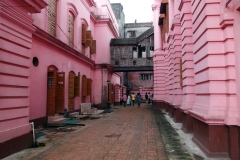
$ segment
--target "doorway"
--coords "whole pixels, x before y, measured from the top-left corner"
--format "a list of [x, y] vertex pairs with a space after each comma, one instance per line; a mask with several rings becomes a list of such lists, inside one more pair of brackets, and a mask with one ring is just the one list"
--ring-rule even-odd
[[65, 78], [65, 73], [63, 72], [57, 72], [57, 70], [55, 69], [49, 69], [47, 73], [47, 116], [54, 116], [56, 112], [57, 113], [63, 113], [64, 109], [64, 96]]

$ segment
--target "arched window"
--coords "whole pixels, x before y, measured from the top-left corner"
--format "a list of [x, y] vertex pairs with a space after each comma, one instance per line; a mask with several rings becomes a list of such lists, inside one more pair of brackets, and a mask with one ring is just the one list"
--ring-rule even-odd
[[74, 26], [76, 18], [77, 18], [78, 12], [74, 4], [70, 3], [66, 3], [68, 4], [68, 44], [70, 47], [74, 47]]
[[57, 0], [48, 0], [48, 4], [47, 11], [48, 15], [47, 20], [47, 32], [51, 35], [55, 37], [56, 37], [56, 21], [57, 5]]
[[70, 47], [74, 47], [74, 17], [72, 13], [70, 12], [69, 11], [68, 20], [68, 43]]

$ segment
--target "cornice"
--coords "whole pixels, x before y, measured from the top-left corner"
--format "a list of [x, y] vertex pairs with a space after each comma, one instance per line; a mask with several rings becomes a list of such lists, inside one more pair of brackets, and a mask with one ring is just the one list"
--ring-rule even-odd
[[89, 7], [93, 7], [96, 6], [95, 2], [92, 0], [86, 0], [86, 1], [89, 6]]
[[64, 53], [70, 54], [75, 57], [78, 58], [88, 64], [92, 66], [96, 63], [95, 62], [82, 54], [76, 50], [66, 44], [60, 40], [48, 34], [48, 33], [41, 29], [37, 27], [37, 29], [35, 33], [33, 34], [49, 44], [51, 44], [60, 49], [64, 51], [66, 52]]
[[94, 65], [95, 69], [107, 69], [110, 74], [114, 73], [113, 66], [109, 64], [96, 64]]
[[33, 11], [31, 12], [34, 13], [39, 13], [42, 11], [40, 10], [44, 8], [48, 5], [47, 4], [44, 0], [24, 0], [25, 2], [32, 6]]
[[191, 0], [180, 0], [178, 6], [178, 10], [181, 11], [184, 3], [186, 3], [190, 2], [191, 4]]
[[30, 31], [31, 32], [33, 32], [37, 29], [32, 25], [33, 23], [33, 19], [20, 9], [19, 8], [7, 7], [3, 7], [6, 6], [13, 6], [14, 4], [9, 1], [4, 0], [0, 1], [0, 6], [4, 6], [0, 8], [0, 13], [1, 17], [3, 17], [7, 19], [16, 23], [22, 27]]
[[82, 3], [89, 12], [90, 12], [90, 9], [91, 7], [87, 1], [89, 0], [81, 0]]
[[108, 26], [108, 27], [111, 31], [115, 38], [118, 37], [118, 33], [115, 29], [113, 25], [112, 26], [111, 22], [112, 24], [111, 19], [107, 18], [101, 19], [96, 19], [91, 13], [90, 18], [90, 19], [96, 26], [99, 25], [104, 24]]

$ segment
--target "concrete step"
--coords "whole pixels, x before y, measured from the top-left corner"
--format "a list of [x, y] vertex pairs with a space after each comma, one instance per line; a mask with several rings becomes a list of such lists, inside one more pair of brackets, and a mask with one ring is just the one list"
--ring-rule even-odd
[[90, 110], [88, 110], [82, 113], [84, 115], [90, 115], [88, 114], [95, 115], [100, 114], [104, 112], [104, 110], [97, 110], [97, 108], [93, 108]]
[[54, 116], [48, 116], [48, 124], [59, 123], [60, 123], [68, 119], [69, 118], [65, 118], [61, 115], [56, 115]]

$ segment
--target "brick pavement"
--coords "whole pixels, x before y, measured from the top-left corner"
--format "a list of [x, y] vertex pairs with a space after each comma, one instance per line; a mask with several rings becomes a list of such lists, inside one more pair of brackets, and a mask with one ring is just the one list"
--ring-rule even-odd
[[[153, 111], [152, 106], [147, 104], [142, 104], [141, 108], [135, 107], [130, 107], [122, 108], [116, 111], [111, 113], [100, 119], [96, 120], [96, 123], [85, 127], [81, 130], [70, 132], [60, 140], [55, 141], [54, 145], [44, 151], [39, 153], [35, 153], [30, 159], [41, 159], [46, 160], [51, 159], [66, 160], [70, 159], [83, 160], [167, 160], [167, 158], [165, 150], [158, 127]], [[30, 158], [25, 157], [26, 160]]]

